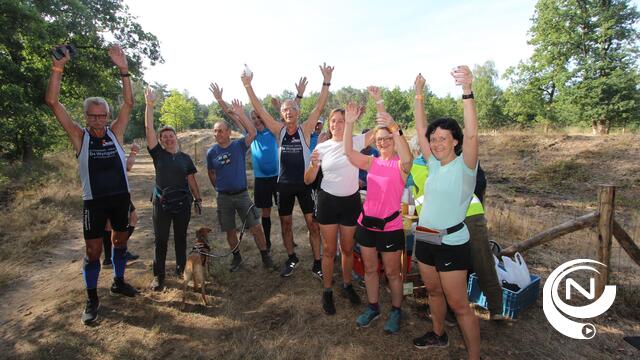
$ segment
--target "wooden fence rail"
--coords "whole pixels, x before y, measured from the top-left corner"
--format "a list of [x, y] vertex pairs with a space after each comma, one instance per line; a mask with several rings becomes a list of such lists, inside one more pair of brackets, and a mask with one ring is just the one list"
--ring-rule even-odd
[[612, 238], [615, 237], [621, 246], [633, 261], [640, 266], [640, 248], [614, 218], [615, 186], [611, 185], [600, 185], [598, 195], [598, 210], [543, 231], [526, 240], [512, 245], [502, 250], [500, 255], [511, 256], [517, 252], [521, 252], [551, 241], [562, 236], [579, 230], [597, 225], [597, 251], [598, 261], [606, 265], [596, 277], [596, 294], [600, 297], [609, 279], [609, 268], [611, 253]]

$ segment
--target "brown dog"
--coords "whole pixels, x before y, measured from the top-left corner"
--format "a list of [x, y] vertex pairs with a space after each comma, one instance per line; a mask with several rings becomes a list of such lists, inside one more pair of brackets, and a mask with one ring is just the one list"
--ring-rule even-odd
[[183, 276], [184, 281], [183, 286], [183, 291], [182, 310], [185, 306], [187, 285], [190, 280], [193, 280], [193, 284], [194, 292], [198, 291], [199, 287], [202, 297], [205, 306], [208, 306], [205, 294], [205, 280], [206, 272], [205, 267], [207, 259], [207, 255], [202, 255], [197, 251], [205, 252], [209, 252], [210, 248], [208, 244], [208, 235], [212, 230], [209, 228], [204, 227], [196, 230], [196, 242], [192, 250], [187, 259]]

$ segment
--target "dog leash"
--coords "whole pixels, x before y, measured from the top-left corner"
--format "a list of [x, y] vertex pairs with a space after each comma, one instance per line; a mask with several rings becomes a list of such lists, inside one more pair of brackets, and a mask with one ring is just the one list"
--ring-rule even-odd
[[234, 253], [239, 247], [242, 241], [243, 237], [246, 227], [247, 219], [251, 210], [255, 208], [255, 204], [251, 204], [245, 215], [243, 219], [243, 223], [237, 243], [235, 247], [226, 253], [220, 254], [216, 254], [211, 252], [207, 252], [197, 248], [192, 248], [191, 253], [198, 253], [198, 254], [213, 258], [221, 258], [226, 257]]

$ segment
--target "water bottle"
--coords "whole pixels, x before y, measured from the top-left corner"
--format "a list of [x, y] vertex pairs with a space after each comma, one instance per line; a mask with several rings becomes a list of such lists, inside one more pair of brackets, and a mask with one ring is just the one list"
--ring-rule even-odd
[[252, 72], [249, 68], [245, 62], [244, 67], [244, 72], [245, 76], [250, 77], [252, 76]]

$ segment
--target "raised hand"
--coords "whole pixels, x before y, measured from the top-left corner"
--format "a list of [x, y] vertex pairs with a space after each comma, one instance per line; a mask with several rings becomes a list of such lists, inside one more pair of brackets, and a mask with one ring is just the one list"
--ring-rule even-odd
[[391, 129], [391, 128], [395, 127], [395, 122], [391, 115], [385, 112], [378, 112], [376, 120], [378, 125], [381, 126], [386, 127]]
[[382, 99], [381, 93], [380, 89], [376, 86], [368, 86], [367, 89], [369, 94], [373, 99], [377, 101]]
[[108, 51], [110, 57], [113, 62], [121, 71], [125, 71], [128, 70], [128, 64], [126, 55], [119, 45], [115, 45], [111, 46]]
[[354, 123], [361, 117], [363, 108], [359, 106], [360, 105], [352, 101], [347, 104], [345, 112], [345, 122], [348, 123], [352, 124]]
[[71, 60], [71, 55], [70, 57], [69, 51], [66, 47], [62, 47], [62, 50], [65, 56], [60, 59], [56, 59], [56, 58], [52, 56], [52, 58], [53, 66], [62, 69], [67, 62]]
[[278, 98], [274, 97], [272, 97], [271, 100], [271, 104], [275, 109], [278, 112], [280, 112], [281, 106], [281, 102]]
[[318, 167], [320, 163], [320, 157], [317, 149], [314, 149], [314, 150], [312, 153], [310, 158], [311, 164], [314, 167]]
[[253, 73], [252, 73], [249, 75], [248, 75], [243, 71], [241, 75], [241, 79], [243, 83], [244, 86], [247, 87], [251, 86], [251, 82], [253, 78]]
[[473, 75], [469, 67], [465, 65], [461, 65], [453, 69], [451, 73], [455, 81], [456, 85], [461, 85], [463, 88], [463, 90], [470, 90], [473, 80]]
[[223, 89], [218, 86], [217, 83], [210, 83], [210, 87], [209, 88], [212, 93], [214, 97], [217, 101], [221, 101], [222, 99], [222, 95]]
[[237, 115], [243, 114], [244, 110], [242, 103], [237, 99], [234, 99], [232, 102], [232, 109], [231, 107], [230, 111]]
[[327, 66], [325, 62], [321, 67], [320, 65], [320, 69], [323, 75], [324, 81], [324, 83], [328, 83], [330, 82], [332, 77], [332, 73], [334, 69], [335, 68], [331, 66]]
[[297, 91], [297, 95], [298, 95], [302, 96], [304, 93], [306, 89], [308, 82], [306, 77], [301, 77], [299, 81], [295, 86], [295, 87]]
[[156, 100], [156, 94], [153, 89], [149, 86], [147, 86], [145, 90], [145, 99], [147, 104], [153, 105], [153, 104]]
[[424, 91], [424, 87], [426, 82], [425, 78], [419, 73], [416, 78], [414, 83], [416, 95], [422, 95]]

